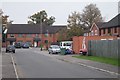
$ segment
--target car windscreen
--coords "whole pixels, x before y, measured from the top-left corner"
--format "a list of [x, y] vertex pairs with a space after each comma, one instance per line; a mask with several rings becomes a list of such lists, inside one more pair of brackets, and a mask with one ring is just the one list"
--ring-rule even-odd
[[73, 44], [69, 43], [64, 43], [64, 46], [71, 46]]
[[14, 46], [10, 45], [9, 44], [8, 48], [14, 48]]
[[58, 46], [52, 46], [52, 48], [57, 49], [61, 47]]

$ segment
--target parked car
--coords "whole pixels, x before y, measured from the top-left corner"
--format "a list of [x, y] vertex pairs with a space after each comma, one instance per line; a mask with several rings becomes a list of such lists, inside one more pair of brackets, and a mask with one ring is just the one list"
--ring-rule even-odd
[[6, 48], [6, 53], [9, 52], [11, 52], [15, 53], [15, 47], [12, 45], [8, 45]]
[[57, 45], [51, 45], [48, 50], [50, 55], [52, 52], [52, 54], [56, 53], [60, 53], [61, 51], [60, 47]]
[[22, 43], [18, 42], [17, 43], [16, 42], [14, 46], [16, 47], [14, 48], [21, 48], [22, 47]]
[[65, 52], [65, 54], [73, 54], [74, 53], [72, 49], [66, 49]]
[[25, 43], [22, 45], [22, 48], [29, 48], [31, 46], [29, 44]]
[[80, 54], [85, 55], [87, 55], [87, 49], [80, 49]]

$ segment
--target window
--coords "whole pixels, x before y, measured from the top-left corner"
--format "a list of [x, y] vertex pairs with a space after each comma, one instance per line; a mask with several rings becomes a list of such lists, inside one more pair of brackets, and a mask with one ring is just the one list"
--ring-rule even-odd
[[97, 30], [95, 30], [95, 35], [98, 35]]
[[114, 33], [117, 33], [117, 27], [114, 28]]
[[48, 40], [45, 40], [46, 45], [48, 42]]
[[10, 34], [10, 37], [14, 37], [14, 34]]
[[103, 34], [105, 34], [105, 29], [103, 29]]
[[94, 34], [93, 30], [92, 32], [91, 30], [91, 36], [95, 35]]
[[71, 46], [73, 44], [69, 43], [64, 43], [63, 46]]
[[37, 34], [34, 36], [39, 37], [39, 35]]
[[23, 35], [22, 34], [18, 34], [18, 37], [23, 37]]
[[46, 37], [48, 37], [48, 33], [47, 33], [43, 35]]
[[111, 28], [108, 28], [108, 33], [111, 33]]
[[31, 34], [27, 34], [26, 37], [31, 37]]

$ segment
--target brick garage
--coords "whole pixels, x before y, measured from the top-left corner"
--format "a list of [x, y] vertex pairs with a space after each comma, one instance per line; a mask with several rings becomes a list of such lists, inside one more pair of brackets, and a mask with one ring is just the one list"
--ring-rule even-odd
[[[80, 37], [75, 36], [74, 38], [73, 36], [73, 51], [78, 54], [80, 49], [82, 49], [82, 45], [84, 37], [85, 36], [78, 36]], [[85, 43], [87, 48], [88, 46], [88, 41], [91, 40], [98, 40], [107, 39], [108, 40], [117, 39], [117, 37], [115, 36], [86, 36], [85, 39]]]

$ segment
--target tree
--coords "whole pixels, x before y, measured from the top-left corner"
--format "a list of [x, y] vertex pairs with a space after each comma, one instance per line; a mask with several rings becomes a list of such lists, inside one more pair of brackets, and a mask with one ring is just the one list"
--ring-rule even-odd
[[73, 26], [75, 27], [70, 27], [72, 28], [68, 30], [67, 33], [67, 38], [68, 40], [72, 40], [72, 37], [75, 36], [82, 36], [83, 34], [83, 29], [80, 27]]
[[2, 16], [3, 12], [1, 8], [0, 11], [0, 16]]
[[82, 15], [81, 13], [82, 18], [81, 16], [82, 23], [81, 21], [83, 27], [85, 28], [83, 29], [90, 29], [90, 28], [94, 22], [97, 23], [98, 22], [102, 22], [103, 21], [102, 18], [100, 10], [97, 8], [96, 4], [91, 4], [87, 5], [84, 9]]
[[67, 35], [67, 28], [64, 28], [60, 30], [59, 30], [58, 34], [59, 32], [58, 40], [59, 42], [63, 40], [67, 40], [66, 33]]
[[83, 30], [81, 24], [80, 26], [81, 21], [81, 17], [79, 12], [74, 11], [71, 16], [70, 14], [68, 18], [68, 19], [67, 23], [68, 21], [68, 27], [67, 34], [67, 38], [70, 39], [74, 36], [79, 36], [83, 35]]
[[28, 24], [40, 24], [41, 22], [48, 25], [52, 25], [55, 21], [55, 17], [52, 16], [48, 18], [48, 16], [45, 10], [43, 10], [41, 11], [36, 13], [29, 17], [27, 18], [29, 19]]

